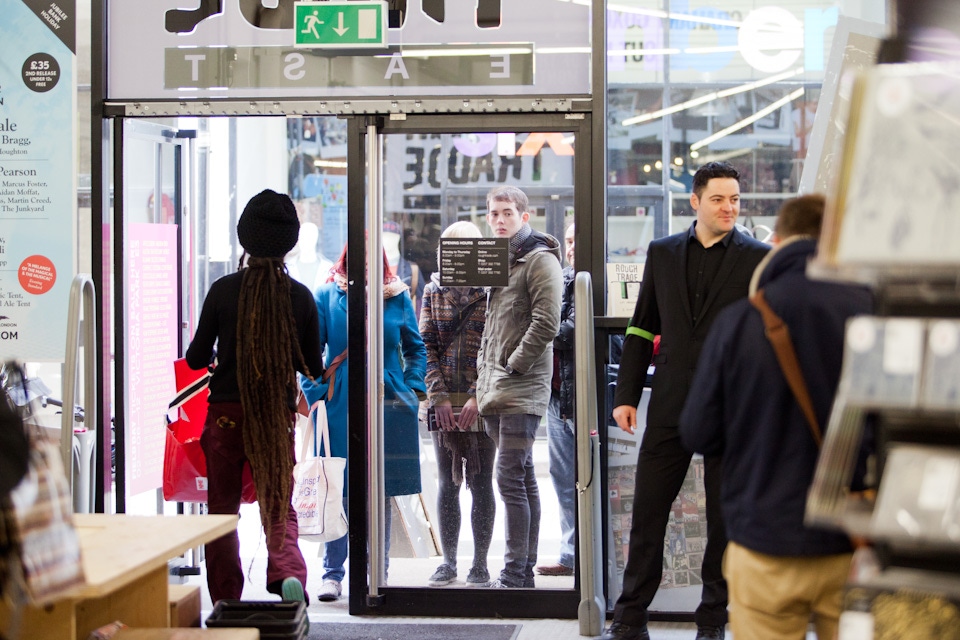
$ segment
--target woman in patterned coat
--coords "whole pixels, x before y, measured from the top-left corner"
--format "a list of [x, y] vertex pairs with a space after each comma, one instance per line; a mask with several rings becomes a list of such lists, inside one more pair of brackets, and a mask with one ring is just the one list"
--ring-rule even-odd
[[[492, 482], [496, 450], [494, 442], [480, 429], [476, 398], [477, 360], [486, 313], [486, 290], [481, 287], [441, 287], [438, 273], [434, 273], [424, 290], [419, 329], [427, 350], [427, 368], [426, 372], [427, 400], [420, 408], [421, 420], [428, 420], [428, 411], [435, 416], [436, 430], [431, 431], [438, 463], [438, 513], [443, 562], [427, 582], [431, 586], [442, 586], [452, 583], [457, 576], [457, 551], [461, 521], [459, 491], [464, 478], [472, 495], [471, 523], [473, 528], [474, 550], [473, 564], [466, 578], [467, 587], [485, 586], [490, 582], [487, 564], [487, 553], [491, 542], [496, 508]], [[451, 238], [479, 238], [483, 235], [473, 223], [463, 221], [452, 224], [440, 237]]]

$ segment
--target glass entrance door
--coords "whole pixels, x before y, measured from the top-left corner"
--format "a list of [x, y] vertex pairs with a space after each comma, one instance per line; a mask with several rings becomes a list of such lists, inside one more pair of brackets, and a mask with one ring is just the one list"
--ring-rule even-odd
[[[381, 454], [386, 464], [385, 490], [368, 486], [370, 503], [383, 502], [389, 526], [370, 548], [385, 550], [387, 572], [371, 599], [366, 584], [356, 584], [350, 571], [351, 612], [392, 615], [445, 615], [525, 617], [576, 616], [578, 575], [534, 575], [533, 588], [509, 589], [481, 588], [499, 577], [508, 551], [506, 541], [507, 509], [497, 480], [494, 442], [483, 432], [451, 439], [429, 429], [426, 418], [430, 400], [444, 397], [439, 385], [468, 384], [475, 374], [445, 380], [441, 368], [464, 366], [468, 358], [453, 358], [436, 334], [437, 318], [430, 307], [424, 316], [424, 288], [431, 282], [438, 286], [437, 250], [440, 236], [455, 222], [471, 222], [486, 239], [493, 236], [485, 218], [487, 193], [496, 186], [516, 186], [529, 197], [530, 228], [557, 238], [562, 253], [564, 231], [580, 216], [588, 224], [589, 183], [588, 162], [578, 163], [577, 140], [589, 141], [588, 121], [552, 116], [446, 116], [389, 121], [378, 135], [382, 150], [382, 216], [382, 243], [391, 267], [411, 289], [421, 335], [427, 346], [428, 396], [422, 405], [415, 401], [398, 413], [405, 388], [391, 396], [388, 379], [392, 361], [402, 368], [407, 347], [384, 340], [384, 432], [402, 429], [401, 420], [410, 421], [408, 442], [399, 444], [385, 432]], [[575, 515], [575, 465], [558, 456], [551, 460], [551, 451], [574, 450], [573, 432], [550, 426], [546, 415], [541, 416], [532, 451], [541, 514], [536, 542], [537, 566], [557, 566], [562, 556], [576, 569]], [[417, 455], [415, 491], [394, 489], [409, 484], [391, 476], [392, 461], [413, 451]], [[350, 487], [364, 483], [365, 449], [350, 442]], [[366, 561], [365, 549], [351, 548], [350, 563]], [[352, 435], [367, 427], [351, 413], [349, 430]], [[361, 224], [362, 211], [351, 206], [348, 225]], [[348, 181], [365, 179], [350, 163]], [[364, 357], [351, 357], [351, 369], [365, 365]], [[351, 527], [358, 525], [354, 505], [351, 501]], [[358, 126], [351, 130], [366, 139], [366, 130]], [[350, 331], [361, 322], [351, 316]]]
[[[366, 119], [252, 117], [183, 119], [171, 122], [124, 121], [115, 233], [121, 234], [114, 271], [116, 318], [117, 387], [119, 462], [125, 483], [117, 507], [130, 513], [159, 510], [155, 485], [131, 476], [133, 466], [144, 462], [133, 451], [139, 435], [128, 428], [135, 416], [152, 414], [132, 395], [133, 365], [144, 367], [130, 352], [145, 335], [133, 333], [134, 320], [149, 321], [129, 304], [155, 304], [144, 291], [145, 260], [161, 257], [155, 251], [177, 249], [177, 292], [175, 321], [164, 321], [163, 330], [174, 346], [186, 347], [210, 281], [235, 269], [239, 251], [234, 232], [237, 216], [250, 195], [266, 187], [292, 194], [301, 219], [301, 241], [287, 259], [289, 273], [315, 291], [330, 283], [330, 270], [348, 242], [364, 251], [364, 210], [370, 194], [383, 192], [382, 237], [390, 265], [422, 300], [422, 292], [436, 271], [437, 242], [442, 231], [456, 221], [472, 221], [487, 238], [491, 233], [485, 221], [487, 191], [498, 185], [515, 185], [529, 196], [532, 228], [561, 240], [568, 225], [575, 220], [589, 226], [590, 180], [589, 153], [577, 153], [578, 141], [590, 141], [589, 116], [499, 114], [411, 117], [404, 121], [391, 120], [375, 134], [382, 146], [381, 179], [371, 189], [364, 180]], [[342, 588], [353, 614], [533, 617], [576, 616], [579, 575], [535, 576], [535, 590], [469, 588], [466, 580], [477, 559], [469, 474], [454, 496], [461, 523], [455, 552], [457, 575], [449, 584], [431, 586], [431, 578], [444, 561], [439, 509], [440, 467], [433, 437], [419, 418], [418, 397], [402, 388], [400, 397], [372, 394], [390, 417], [401, 399], [411, 417], [409, 448], [398, 451], [386, 446], [381, 452], [389, 469], [399, 454], [416, 477], [381, 498], [391, 513], [389, 567], [372, 596], [367, 568], [369, 549], [386, 549], [384, 538], [368, 539], [366, 467], [378, 457], [368, 455], [363, 316], [352, 311], [364, 307], [362, 292], [359, 305], [351, 305], [345, 331], [362, 339], [337, 376], [345, 381], [360, 371], [361, 387], [350, 391], [349, 419], [330, 426], [341, 429], [349, 448], [350, 543], [339, 552], [346, 556]], [[532, 451], [542, 511], [537, 565], [557, 565], [561, 555], [560, 503], [550, 473], [548, 423], [542, 418]], [[495, 478], [491, 485], [495, 509], [485, 563], [492, 582], [505, 565], [505, 512]], [[329, 567], [323, 545], [300, 540], [306, 556], [310, 557], [311, 595], [315, 597]], [[196, 144], [177, 135], [178, 128], [197, 129]], [[156, 245], [159, 235], [175, 237], [175, 244]], [[583, 269], [589, 268], [589, 247], [583, 247]], [[384, 429], [393, 429], [397, 423], [388, 417]], [[171, 393], [157, 392], [166, 404]], [[131, 297], [135, 286], [145, 298]], [[162, 445], [155, 465], [162, 465]], [[572, 489], [573, 478], [560, 487]]]

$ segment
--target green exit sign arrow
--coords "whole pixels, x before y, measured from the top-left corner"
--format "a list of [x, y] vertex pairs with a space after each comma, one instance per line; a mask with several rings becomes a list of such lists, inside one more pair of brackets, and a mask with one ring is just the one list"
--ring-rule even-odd
[[295, 45], [299, 47], [326, 48], [385, 48], [387, 44], [387, 2], [383, 0], [366, 0], [362, 1], [349, 1], [295, 2]]

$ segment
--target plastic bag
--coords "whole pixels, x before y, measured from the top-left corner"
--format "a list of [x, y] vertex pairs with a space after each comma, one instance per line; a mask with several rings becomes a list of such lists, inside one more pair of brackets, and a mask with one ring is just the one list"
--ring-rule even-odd
[[[162, 487], [165, 500], [181, 502], [207, 502], [207, 474], [206, 459], [200, 443], [200, 438], [207, 415], [208, 386], [211, 373], [209, 369], [193, 370], [182, 358], [175, 361], [174, 368], [178, 393], [169, 405], [169, 411], [177, 410], [177, 419], [167, 423]], [[250, 467], [248, 463], [244, 465], [242, 503], [256, 503], [256, 492]]]

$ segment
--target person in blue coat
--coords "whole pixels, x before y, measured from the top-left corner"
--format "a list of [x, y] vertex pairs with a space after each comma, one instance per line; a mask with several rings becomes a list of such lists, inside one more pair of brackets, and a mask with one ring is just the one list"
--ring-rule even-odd
[[[418, 420], [417, 413], [420, 399], [425, 397], [426, 349], [419, 333], [417, 319], [408, 287], [391, 270], [384, 252], [383, 311], [384, 450], [385, 493], [388, 497], [421, 493]], [[309, 407], [319, 400], [324, 400], [330, 432], [331, 455], [347, 458], [348, 395], [346, 246], [331, 270], [330, 279], [316, 290], [314, 297], [319, 317], [320, 344], [325, 348], [326, 382], [312, 381], [301, 375], [301, 386]], [[348, 549], [348, 535], [325, 544], [323, 581], [317, 598], [322, 602], [336, 601], [341, 595]], [[385, 520], [386, 553], [389, 557], [390, 511], [388, 507]]]

